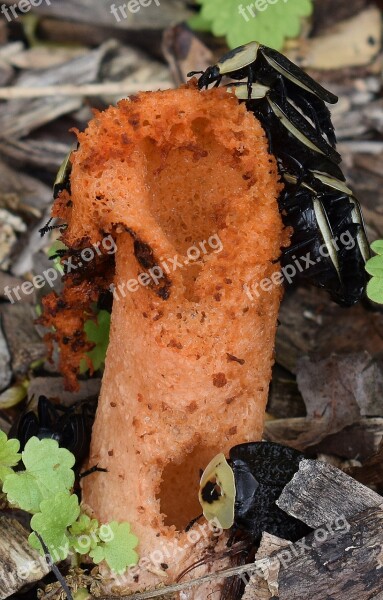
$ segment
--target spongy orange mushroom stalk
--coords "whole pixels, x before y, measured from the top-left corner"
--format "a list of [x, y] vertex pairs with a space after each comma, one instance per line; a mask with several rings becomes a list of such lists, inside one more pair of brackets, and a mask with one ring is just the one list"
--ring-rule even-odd
[[266, 137], [259, 123], [234, 96], [221, 89], [200, 92], [192, 85], [180, 89], [142, 94], [96, 115], [84, 133], [79, 134], [80, 147], [72, 157], [71, 200], [65, 239], [69, 246], [84, 237], [95, 243], [106, 233], [114, 235], [117, 246], [111, 333], [98, 409], [93, 431], [89, 465], [100, 464], [108, 473], [96, 473], [84, 480], [84, 502], [101, 521], [128, 521], [139, 540], [138, 554], [150, 560], [158, 548], [163, 557], [162, 567], [154, 561], [142, 571], [131, 589], [173, 582], [185, 566], [196, 561], [212, 542], [211, 536], [192, 546], [184, 531], [189, 521], [201, 512], [198, 500], [200, 470], [219, 452], [227, 453], [234, 444], [261, 439], [273, 357], [274, 342], [281, 291], [278, 285], [264, 286], [250, 297], [244, 287], [271, 277], [279, 268], [277, 262], [285, 237], [276, 201], [281, 188], [274, 158], [268, 154]]

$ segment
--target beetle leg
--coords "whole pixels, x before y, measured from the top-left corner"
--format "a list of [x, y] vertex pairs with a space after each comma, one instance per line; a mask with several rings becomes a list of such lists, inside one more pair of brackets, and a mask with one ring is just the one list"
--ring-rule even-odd
[[96, 465], [95, 465], [87, 470], [80, 473], [79, 475], [79, 479], [85, 478], [86, 477], [96, 472], [108, 472], [108, 469], [99, 467], [97, 463]]
[[[213, 87], [218, 87], [220, 85], [222, 78], [222, 76], [220, 76], [216, 81]], [[208, 83], [206, 86], [206, 90], [208, 87]]]
[[185, 532], [188, 532], [201, 517], [203, 517], [203, 514], [200, 515], [192, 519], [188, 524], [185, 529]]
[[254, 81], [254, 73], [252, 68], [251, 65], [249, 65], [248, 70], [247, 88], [248, 94], [248, 99], [251, 99], [252, 93], [252, 85]]

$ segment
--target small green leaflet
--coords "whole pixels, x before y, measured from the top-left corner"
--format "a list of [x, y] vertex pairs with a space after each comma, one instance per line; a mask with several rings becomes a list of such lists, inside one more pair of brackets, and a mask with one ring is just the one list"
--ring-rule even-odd
[[[75, 522], [80, 513], [80, 509], [77, 496], [68, 492], [60, 492], [53, 497], [42, 501], [40, 505], [40, 512], [32, 517], [31, 522], [31, 528], [40, 534], [48, 548], [50, 553], [55, 561], [63, 560], [68, 556], [70, 548], [70, 541], [68, 535], [67, 528]], [[37, 537], [33, 532], [29, 537], [29, 542], [32, 547], [43, 553], [43, 550]]]
[[18, 453], [20, 448], [20, 444], [18, 440], [14, 439], [8, 439], [6, 434], [0, 430], [0, 483], [9, 475], [13, 473], [12, 467], [16, 466], [19, 462], [22, 456]]
[[27, 443], [22, 454], [22, 460], [26, 470], [10, 474], [6, 477], [3, 486], [3, 491], [7, 493], [9, 503], [34, 514], [39, 511], [42, 500], [61, 492], [69, 491], [73, 486], [75, 477], [72, 468], [75, 463], [75, 458], [68, 450], [59, 447], [57, 441], [49, 439], [40, 440], [33, 436]]
[[367, 294], [368, 298], [374, 302], [378, 303], [383, 304], [383, 278], [374, 277], [368, 282], [367, 289]]
[[71, 542], [72, 547], [74, 548], [76, 552], [82, 555], [88, 554], [90, 550], [95, 548], [99, 540], [98, 534], [99, 522], [95, 519], [91, 519], [87, 514], [81, 514], [79, 518], [70, 528], [70, 533], [72, 537]]
[[383, 240], [376, 240], [371, 244], [371, 248], [373, 252], [379, 255], [383, 255]]
[[256, 41], [280, 51], [283, 46], [286, 38], [294, 38], [299, 35], [302, 24], [302, 18], [311, 16], [313, 9], [313, 0], [256, 0], [252, 2], [243, 2], [243, 0], [197, 0], [201, 7], [200, 13], [188, 21], [192, 28], [203, 30], [209, 29], [216, 36], [226, 36], [227, 42], [231, 49], [251, 41]]
[[368, 274], [370, 274], [372, 277], [367, 286], [367, 297], [374, 302], [383, 304], [383, 240], [377, 240], [371, 244], [371, 248], [377, 255], [368, 260], [365, 267]]
[[119, 523], [114, 521], [106, 525], [101, 525], [99, 532], [99, 536], [102, 543], [89, 553], [94, 562], [98, 564], [104, 559], [110, 568], [117, 573], [120, 574], [124, 572], [128, 566], [137, 564], [138, 560], [138, 555], [134, 549], [138, 543], [138, 538], [130, 532], [130, 527], [129, 523]]
[[375, 256], [368, 260], [365, 267], [367, 272], [371, 275], [375, 277], [382, 278], [383, 276], [383, 256]]
[[[91, 556], [97, 564], [105, 560], [110, 569], [118, 573], [123, 573], [128, 566], [138, 563], [138, 555], [134, 549], [138, 543], [138, 538], [130, 532], [130, 524], [114, 522], [100, 526], [98, 521], [81, 512], [77, 496], [71, 493], [75, 478], [73, 468], [76, 459], [68, 450], [59, 447], [56, 441], [49, 439], [40, 440], [35, 437], [28, 441], [22, 454], [18, 454], [19, 446], [18, 440], [8, 440], [6, 434], [0, 430], [0, 476], [4, 478], [3, 491], [7, 502], [33, 514], [31, 525], [33, 531], [29, 537], [30, 546], [45, 554], [37, 534], [43, 539], [55, 563], [65, 559], [73, 552]], [[21, 457], [26, 470], [15, 472], [11, 468], [19, 463]]]
[[[100, 310], [96, 317], [96, 321], [92, 319], [87, 320], [84, 325], [84, 330], [88, 340], [96, 345], [87, 355], [92, 362], [93, 368], [96, 371], [104, 364], [109, 341], [110, 327], [110, 313], [105, 310]], [[83, 373], [89, 368], [85, 359], [81, 363], [80, 368], [80, 372]]]

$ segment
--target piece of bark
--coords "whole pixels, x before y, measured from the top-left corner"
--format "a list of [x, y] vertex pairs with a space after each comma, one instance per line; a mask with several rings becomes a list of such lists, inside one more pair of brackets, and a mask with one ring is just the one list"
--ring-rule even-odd
[[[92, 0], [60, 0], [60, 2], [43, 2], [37, 7], [33, 7], [32, 11], [37, 14], [86, 23], [92, 23], [92, 25], [104, 25], [119, 29], [163, 29], [171, 24], [186, 20], [193, 14], [190, 10], [186, 8], [186, 3], [179, 0], [167, 0], [153, 1], [145, 7], [141, 7], [134, 12], [126, 9], [126, 3], [124, 3], [126, 19], [120, 11], [117, 11], [118, 18], [113, 15], [111, 9], [111, 3], [107, 0], [100, 0], [96, 3]], [[5, 4], [9, 6], [14, 4], [13, 0], [5, 0]]]
[[21, 525], [18, 521], [0, 516], [0, 600], [2, 600], [22, 589], [26, 585], [38, 581], [50, 572], [45, 557], [41, 557], [37, 551], [31, 548], [28, 542], [28, 533]]
[[290, 58], [299, 64], [301, 68], [319, 70], [335, 70], [344, 68], [368, 65], [378, 54], [381, 48], [381, 35], [382, 31], [381, 18], [381, 13], [377, 7], [371, 6], [362, 12], [347, 20], [337, 24], [323, 35], [309, 39], [303, 39], [298, 42], [298, 49], [289, 54]]
[[69, 150], [70, 144], [61, 142], [53, 139], [34, 139], [28, 138], [19, 140], [15, 139], [4, 141], [0, 140], [0, 153], [15, 163], [21, 166], [29, 166], [48, 171], [52, 173], [56, 174], [58, 170]]
[[373, 356], [381, 352], [383, 336], [383, 313], [379, 311], [368, 311], [360, 304], [346, 310], [330, 301], [327, 293], [318, 289], [301, 285], [293, 290], [288, 289], [281, 306], [276, 342], [276, 361], [292, 373], [296, 373], [298, 359], [306, 353], [318, 359], [326, 357], [333, 352], [340, 354], [346, 354], [362, 351], [367, 351]]
[[321, 417], [314, 419], [308, 419], [304, 417], [288, 419], [278, 419], [266, 421], [264, 431], [264, 436], [266, 440], [287, 445], [301, 451], [320, 442], [323, 438], [328, 422], [326, 418]]
[[35, 327], [33, 321], [36, 316], [32, 307], [25, 303], [17, 303], [13, 304], [4, 304], [0, 306], [0, 314], [2, 318], [4, 333], [8, 342], [12, 360], [12, 368], [15, 376], [23, 377], [27, 374], [32, 362], [45, 357], [47, 352], [44, 344], [38, 335]]
[[372, 490], [359, 483], [338, 469], [326, 463], [311, 460], [303, 459], [297, 472], [291, 481], [285, 488], [277, 502], [278, 506], [289, 514], [303, 521], [312, 528], [320, 527], [324, 523], [332, 522], [336, 519], [341, 518], [348, 519], [367, 508], [376, 507], [383, 505], [383, 498]]
[[299, 417], [303, 417], [306, 413], [305, 404], [297, 386], [296, 378], [288, 371], [276, 363], [273, 369], [273, 373], [267, 408], [267, 412], [273, 417], [277, 419], [291, 419]]
[[302, 540], [281, 549], [269, 556], [266, 564], [268, 568], [264, 576], [271, 592], [265, 596], [265, 587], [261, 588], [263, 595], [259, 595], [259, 577], [261, 561], [255, 563], [256, 575], [251, 578], [244, 597], [253, 600], [267, 600], [276, 596], [281, 600], [321, 600], [325, 599], [339, 600], [382, 600], [383, 594], [382, 560], [383, 556], [383, 511], [381, 506], [367, 509], [352, 517], [328, 523]]
[[12, 373], [10, 363], [10, 359], [11, 359], [9, 350], [8, 345], [3, 333], [0, 318], [0, 392], [4, 390], [8, 386], [10, 382], [12, 377]]
[[198, 70], [205, 71], [206, 68], [214, 62], [212, 53], [185, 24], [180, 24], [168, 29], [164, 33], [162, 46], [164, 55], [169, 65], [176, 84], [179, 85], [186, 82], [188, 72]]
[[[0, 124], [1, 138], [18, 138], [25, 135], [60, 116], [78, 109], [82, 104], [82, 97], [63, 97], [57, 94], [56, 96], [31, 100], [13, 100], [0, 106]], [[32, 87], [71, 84], [82, 84], [94, 82], [98, 80], [101, 63], [105, 56], [117, 47], [117, 42], [110, 40], [97, 49], [90, 52], [85, 55], [67, 62], [56, 67], [36, 72], [29, 72], [21, 75], [16, 84], [26, 88]]]
[[272, 556], [291, 544], [289, 542], [270, 534], [263, 532], [260, 546], [255, 557], [255, 562], [263, 566], [250, 576], [250, 580], [245, 589], [242, 600], [269, 600], [273, 595], [278, 593], [278, 579], [280, 568], [280, 561]]
[[[113, 39], [126, 44], [127, 33], [125, 29], [117, 29], [112, 26], [100, 25], [96, 25], [89, 23], [58, 19], [47, 16], [42, 18], [38, 25], [37, 31], [39, 39], [49, 42], [51, 41], [57, 44], [77, 44], [82, 46], [95, 47], [99, 46], [108, 40]], [[162, 29], [139, 29], [137, 30], [129, 30], [129, 45], [146, 51], [156, 58], [163, 59], [161, 47], [162, 39]]]
[[339, 432], [331, 435], [322, 440], [318, 445], [309, 449], [314, 453], [321, 452], [328, 454], [335, 455], [347, 459], [356, 459], [363, 462], [377, 452], [383, 435], [383, 418], [364, 418]]
[[360, 13], [368, 3], [368, 0], [355, 0], [351, 3], [347, 0], [339, 0], [335, 3], [331, 0], [321, 0], [321, 3], [315, 3], [313, 18], [313, 25], [311, 33], [311, 36], [315, 37], [320, 33], [329, 28], [334, 26], [334, 23], [338, 23], [350, 18]]
[[64, 381], [62, 377], [37, 377], [32, 379], [28, 388], [28, 398], [30, 401], [33, 397], [37, 398], [41, 395], [44, 395], [51, 399], [58, 399], [61, 405], [68, 407], [91, 397], [97, 397], [99, 393], [101, 385], [101, 380], [96, 378], [84, 380], [79, 382], [79, 390], [76, 392], [68, 392], [64, 391]]
[[381, 490], [383, 489], [383, 436], [377, 452], [372, 456], [361, 466], [350, 467], [346, 472], [357, 480], [365, 485], [374, 486]]
[[[381, 404], [381, 398], [383, 391], [383, 374], [380, 361], [374, 359], [366, 352], [343, 356], [333, 355], [318, 361], [305, 356], [298, 360], [297, 367], [297, 383], [304, 400], [307, 412], [307, 419], [315, 430], [315, 443], [319, 443], [322, 439], [353, 424], [365, 416], [383, 416], [383, 408]], [[299, 447], [306, 447], [309, 430], [304, 430], [302, 434], [303, 440], [297, 438], [296, 442]]]

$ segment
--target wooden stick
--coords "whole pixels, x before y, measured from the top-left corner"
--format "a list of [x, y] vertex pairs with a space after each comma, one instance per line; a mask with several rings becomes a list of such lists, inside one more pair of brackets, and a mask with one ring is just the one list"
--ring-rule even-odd
[[6, 87], [0, 87], [0, 99], [6, 100], [19, 99], [28, 99], [52, 96], [74, 96], [72, 97], [85, 96], [114, 95], [128, 95], [144, 91], [149, 91], [163, 89], [167, 89], [173, 86], [170, 81], [155, 81], [150, 83], [136, 83], [128, 82], [79, 85], [57, 85], [25, 88], [20, 86]]

